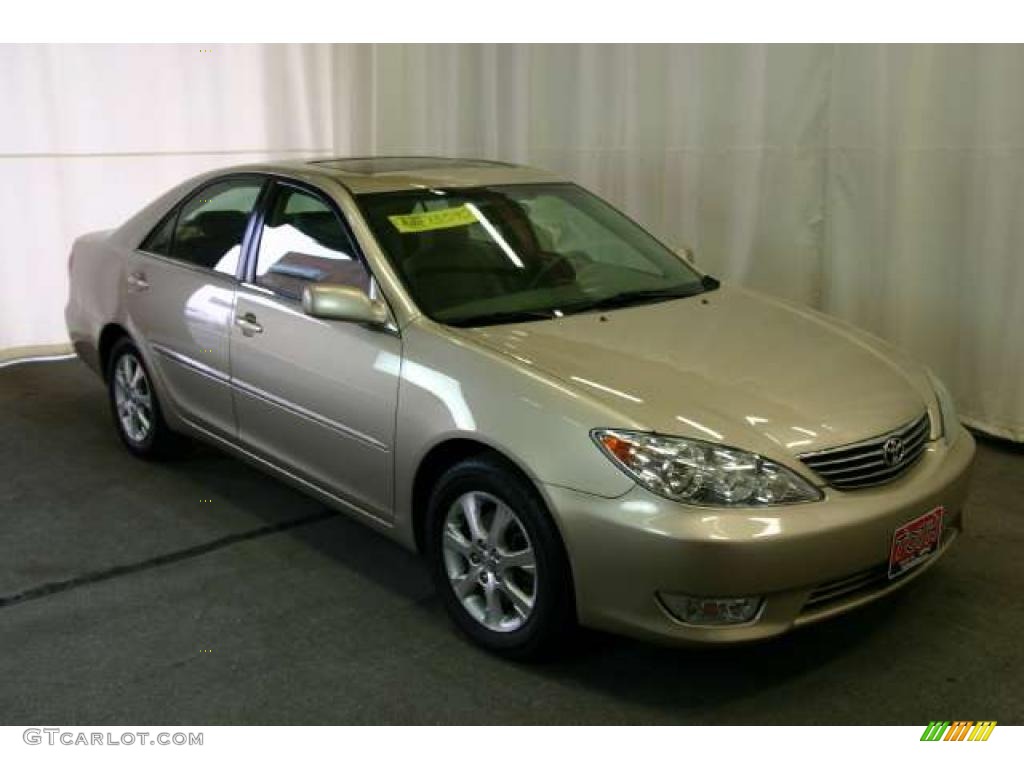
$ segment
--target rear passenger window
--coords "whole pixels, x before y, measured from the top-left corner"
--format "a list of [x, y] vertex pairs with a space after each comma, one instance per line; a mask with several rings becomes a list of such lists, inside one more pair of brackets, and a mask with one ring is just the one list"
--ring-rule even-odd
[[149, 252], [166, 256], [170, 256], [173, 239], [173, 232], [176, 221], [177, 214], [177, 210], [173, 210], [171, 213], [167, 214], [164, 220], [149, 234], [140, 247], [141, 249]]
[[248, 219], [262, 186], [262, 181], [255, 179], [237, 179], [220, 182], [206, 187], [184, 204], [177, 219], [171, 255], [176, 259], [225, 274], [235, 275]]
[[287, 297], [300, 300], [304, 286], [310, 283], [323, 282], [353, 286], [369, 292], [370, 276], [355, 254], [353, 243], [338, 216], [325, 202], [316, 196], [298, 189], [282, 186], [278, 190], [267, 214], [261, 235], [254, 282]]

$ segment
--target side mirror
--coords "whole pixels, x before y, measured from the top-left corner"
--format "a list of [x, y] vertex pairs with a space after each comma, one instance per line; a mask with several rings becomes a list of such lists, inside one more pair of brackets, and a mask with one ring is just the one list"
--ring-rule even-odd
[[691, 247], [683, 245], [685, 246], [680, 246], [675, 249], [677, 255], [681, 257], [685, 262], [691, 265], [696, 265], [696, 259], [694, 250]]
[[304, 312], [313, 317], [328, 320], [335, 320], [359, 323], [374, 326], [383, 326], [387, 324], [389, 317], [387, 308], [383, 301], [372, 299], [359, 288], [344, 285], [324, 283], [317, 283], [306, 286], [303, 290], [302, 303]]

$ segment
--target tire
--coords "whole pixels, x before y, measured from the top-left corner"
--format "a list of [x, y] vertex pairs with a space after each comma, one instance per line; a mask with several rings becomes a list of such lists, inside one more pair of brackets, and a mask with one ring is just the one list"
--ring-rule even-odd
[[435, 585], [452, 620], [465, 635], [487, 650], [507, 658], [529, 661], [553, 655], [573, 634], [576, 624], [571, 572], [561, 537], [539, 494], [525, 478], [502, 462], [487, 456], [468, 459], [450, 468], [437, 482], [430, 497], [427, 522], [427, 552]]
[[116, 429], [123, 443], [132, 454], [142, 459], [154, 459], [166, 457], [176, 453], [180, 445], [180, 437], [171, 431], [164, 420], [152, 377], [138, 350], [129, 338], [125, 337], [115, 342], [109, 358], [107, 370], [108, 395]]

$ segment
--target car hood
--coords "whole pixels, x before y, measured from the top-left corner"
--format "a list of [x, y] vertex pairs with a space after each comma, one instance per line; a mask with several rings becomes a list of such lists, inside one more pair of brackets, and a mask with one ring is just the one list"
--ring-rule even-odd
[[620, 414], [622, 422], [604, 426], [650, 430], [736, 445], [770, 455], [796, 455], [880, 435], [920, 416], [932, 401], [930, 386], [925, 370], [879, 339], [817, 312], [733, 286], [723, 285], [720, 289], [693, 297], [598, 313], [577, 314], [558, 319], [469, 329], [465, 332], [477, 342], [562, 381]]

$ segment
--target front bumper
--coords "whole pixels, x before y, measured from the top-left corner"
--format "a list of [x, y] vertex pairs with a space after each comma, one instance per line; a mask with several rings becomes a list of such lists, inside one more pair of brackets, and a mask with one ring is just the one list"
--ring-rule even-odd
[[[650, 493], [638, 486], [619, 498], [608, 499], [554, 486], [544, 488], [565, 540], [574, 572], [578, 617], [584, 625], [649, 639], [682, 643], [751, 641], [781, 634], [796, 626], [830, 617], [881, 597], [918, 577], [941, 557], [963, 529], [963, 508], [975, 444], [963, 427], [951, 448], [940, 441], [930, 442], [923, 456], [907, 474], [886, 485], [844, 493], [827, 488], [823, 502], [761, 509], [688, 508]], [[891, 582], [886, 575], [893, 531], [901, 525], [940, 505], [945, 508], [945, 528], [941, 549], [930, 560]], [[721, 597], [765, 596], [762, 608], [754, 620], [742, 625], [708, 627], [686, 624], [673, 617], [656, 596], [660, 593]]]

